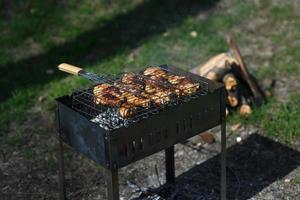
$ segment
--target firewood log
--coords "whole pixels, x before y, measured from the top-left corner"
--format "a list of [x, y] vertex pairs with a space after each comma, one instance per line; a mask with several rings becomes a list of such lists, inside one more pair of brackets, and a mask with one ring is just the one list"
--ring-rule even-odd
[[227, 89], [228, 91], [236, 89], [237, 85], [238, 85], [238, 81], [234, 74], [232, 73], [226, 73], [228, 74], [224, 75], [223, 79], [223, 83], [225, 84], [226, 91]]
[[228, 105], [233, 108], [237, 106], [238, 106], [239, 102], [239, 97], [238, 90], [233, 90], [235, 91], [227, 91], [227, 105]]
[[211, 80], [220, 81], [224, 74], [228, 72], [230, 69], [230, 65], [233, 63], [237, 63], [237, 61], [227, 53], [222, 53], [213, 57], [203, 64], [198, 66], [191, 70], [191, 72], [207, 78]]
[[239, 108], [239, 113], [244, 117], [248, 117], [252, 112], [251, 106], [249, 104], [247, 100], [244, 96], [241, 96], [241, 106]]

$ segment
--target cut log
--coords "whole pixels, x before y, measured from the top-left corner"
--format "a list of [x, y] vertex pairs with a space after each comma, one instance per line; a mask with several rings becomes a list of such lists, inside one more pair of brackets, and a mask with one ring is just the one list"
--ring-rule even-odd
[[243, 96], [241, 96], [241, 106], [239, 108], [239, 113], [244, 117], [248, 117], [252, 112], [251, 106], [249, 105], [247, 99]]
[[226, 74], [223, 78], [223, 82], [225, 85], [226, 90], [228, 90], [228, 91], [236, 89], [236, 88], [238, 84], [238, 83], [237, 79], [233, 73], [230, 73]]
[[251, 105], [246, 104], [245, 105], [241, 105], [239, 109], [239, 112], [242, 116], [247, 118], [252, 112], [252, 110], [250, 106]]
[[239, 102], [239, 99], [238, 90], [234, 90], [236, 91], [227, 91], [227, 103], [230, 107], [234, 108], [234, 107], [238, 106]]
[[230, 65], [233, 63], [237, 63], [237, 62], [233, 57], [226, 53], [222, 53], [213, 57], [203, 64], [198, 66], [191, 70], [191, 72], [207, 78], [211, 80], [220, 81], [221, 79], [224, 75], [226, 73], [230, 70]]

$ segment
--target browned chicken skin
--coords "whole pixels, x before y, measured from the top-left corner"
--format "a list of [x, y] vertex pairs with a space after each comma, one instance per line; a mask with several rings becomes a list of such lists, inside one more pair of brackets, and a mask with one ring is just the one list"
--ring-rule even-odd
[[168, 77], [168, 82], [172, 84], [179, 84], [183, 79], [187, 79], [183, 76], [171, 75], [170, 75]]
[[174, 86], [179, 89], [182, 95], [186, 96], [194, 94], [198, 90], [200, 86], [199, 83], [194, 83], [187, 79], [184, 79], [179, 83]]
[[137, 111], [137, 107], [136, 107], [133, 105], [126, 103], [125, 103], [121, 105], [119, 109], [119, 113], [121, 117], [126, 118], [133, 116], [136, 112]]
[[141, 95], [140, 97], [136, 96], [131, 93], [127, 92], [125, 92], [124, 91], [123, 96], [129, 104], [136, 106], [145, 107], [149, 107], [151, 103], [151, 100], [149, 98], [145, 98], [145, 97]]
[[104, 84], [100, 84], [94, 87], [93, 91], [95, 103], [109, 106], [119, 106], [124, 100], [124, 98], [122, 96], [122, 92], [116, 87], [109, 84], [103, 83]]
[[166, 78], [167, 76], [167, 72], [163, 70], [159, 67], [148, 67], [148, 68], [144, 70], [143, 74], [147, 76], [151, 76], [162, 77]]

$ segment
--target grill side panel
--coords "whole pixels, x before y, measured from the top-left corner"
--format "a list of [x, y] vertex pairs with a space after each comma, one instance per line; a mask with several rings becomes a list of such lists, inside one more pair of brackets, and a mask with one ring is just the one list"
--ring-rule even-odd
[[70, 108], [71, 107], [72, 97], [66, 96], [57, 99], [58, 110], [57, 114], [58, 118], [58, 130], [60, 139], [61, 139], [72, 147], [77, 151], [89, 158], [93, 160], [97, 163], [104, 166], [108, 163], [108, 155], [109, 155], [105, 141], [106, 132], [98, 126], [96, 124], [92, 123], [86, 118]]
[[157, 115], [154, 115], [127, 128], [124, 128], [111, 132], [109, 144], [110, 148], [110, 156], [112, 159], [110, 164], [118, 167], [119, 168], [157, 152], [179, 142], [187, 139], [219, 124], [220, 124], [220, 102], [222, 99], [222, 92], [223, 87], [222, 87], [201, 97], [179, 105], [174, 107], [169, 108]]

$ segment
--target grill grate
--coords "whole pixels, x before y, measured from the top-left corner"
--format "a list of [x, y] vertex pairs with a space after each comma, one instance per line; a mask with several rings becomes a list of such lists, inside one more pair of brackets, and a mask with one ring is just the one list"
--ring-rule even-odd
[[[208, 83], [202, 80], [196, 79], [188, 74], [182, 74], [179, 70], [166, 67], [167, 66], [160, 66], [158, 75], [148, 74], [144, 71], [150, 68], [137, 72], [122, 73], [112, 77], [103, 77], [102, 80], [98, 80], [99, 83], [87, 89], [77, 91], [73, 93], [73, 100], [72, 105], [73, 109], [82, 114], [93, 122], [98, 124], [101, 127], [107, 130], [112, 130], [123, 127], [147, 118], [152, 115], [159, 113], [160, 111], [169, 107], [174, 106], [198, 97], [207, 94], [208, 90]], [[117, 95], [113, 96], [113, 98], [118, 97], [118, 100], [121, 99], [120, 105], [104, 105], [98, 102], [98, 96], [104, 95], [103, 90], [95, 96], [94, 91], [95, 88], [101, 84], [109, 84], [111, 88], [116, 89], [117, 92], [121, 92], [122, 98]], [[180, 84], [173, 84], [167, 77], [176, 77], [182, 77], [192, 83], [182, 89]], [[131, 105], [130, 109], [134, 108], [134, 115], [126, 117], [120, 115], [120, 110], [126, 103]], [[134, 77], [135, 83], [124, 83], [125, 77], [129, 77]], [[140, 102], [147, 102], [147, 105], [138, 106]], [[123, 99], [123, 94], [126, 94], [124, 100]], [[154, 91], [153, 93], [149, 93], [149, 91]], [[162, 77], [161, 74], [165, 74]], [[153, 90], [150, 88], [156, 88]]]

